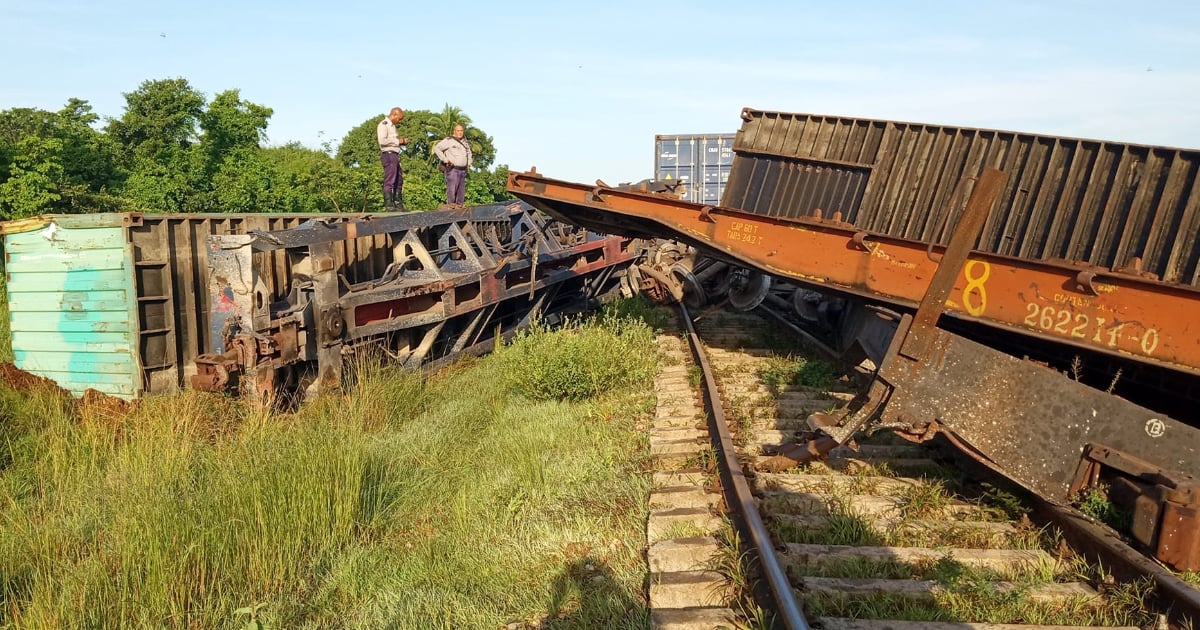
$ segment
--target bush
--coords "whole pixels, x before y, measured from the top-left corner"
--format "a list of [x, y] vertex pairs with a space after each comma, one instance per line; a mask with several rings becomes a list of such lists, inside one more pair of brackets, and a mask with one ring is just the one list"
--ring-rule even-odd
[[644, 321], [625, 318], [606, 313], [595, 319], [570, 321], [560, 329], [552, 331], [539, 324], [522, 331], [501, 352], [511, 387], [530, 399], [578, 401], [594, 397], [606, 391], [647, 381], [652, 378], [656, 367], [656, 357], [653, 350], [653, 332]]

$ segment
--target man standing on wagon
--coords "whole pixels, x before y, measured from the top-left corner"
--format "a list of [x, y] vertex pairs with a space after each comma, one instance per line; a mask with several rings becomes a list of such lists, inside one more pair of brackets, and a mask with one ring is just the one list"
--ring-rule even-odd
[[384, 169], [383, 190], [385, 211], [406, 211], [403, 196], [403, 174], [399, 159], [400, 146], [408, 143], [407, 138], [398, 137], [395, 124], [400, 122], [404, 116], [403, 110], [398, 107], [393, 107], [388, 116], [381, 120], [377, 127], [377, 137], [381, 152], [381, 161]]
[[470, 146], [464, 137], [464, 129], [462, 125], [455, 125], [451, 137], [444, 138], [434, 148], [434, 152], [441, 163], [440, 169], [444, 173], [447, 193], [446, 198], [446, 204], [451, 205], [463, 206], [465, 197], [465, 182], [468, 169], [472, 160], [472, 154]]

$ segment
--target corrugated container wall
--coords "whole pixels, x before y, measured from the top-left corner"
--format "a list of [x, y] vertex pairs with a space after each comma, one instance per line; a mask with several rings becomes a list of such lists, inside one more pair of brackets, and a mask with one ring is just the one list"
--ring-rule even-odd
[[[195, 356], [211, 349], [212, 335], [209, 318], [207, 237], [211, 234], [243, 234], [255, 230], [276, 230], [295, 227], [310, 219], [340, 221], [355, 215], [194, 214], [190, 215], [108, 213], [85, 215], [49, 215], [0, 223], [6, 266], [6, 283], [14, 363], [23, 370], [52, 379], [77, 396], [89, 388], [123, 398], [177, 390], [195, 372]], [[287, 267], [280, 263], [271, 284], [286, 285]], [[336, 251], [335, 256], [358, 260], [360, 252]]]
[[735, 134], [676, 135], [656, 135], [655, 140], [655, 179], [666, 180], [684, 180], [687, 190], [684, 199], [697, 203], [718, 204], [724, 191], [734, 159], [733, 145]]
[[986, 166], [1004, 171], [1006, 184], [976, 243], [977, 250], [1029, 259], [1066, 260], [1151, 275], [1168, 282], [1200, 286], [1200, 150], [1195, 150], [942, 125], [746, 109], [735, 143], [736, 156], [723, 205], [758, 214], [788, 218], [836, 213], [860, 229], [918, 241], [945, 242], [962, 206], [962, 181], [978, 176]]

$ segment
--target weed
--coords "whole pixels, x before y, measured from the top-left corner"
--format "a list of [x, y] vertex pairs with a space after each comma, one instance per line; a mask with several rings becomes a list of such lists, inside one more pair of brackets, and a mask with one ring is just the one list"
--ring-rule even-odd
[[[431, 378], [367, 362], [357, 365], [352, 391], [328, 393], [288, 416], [254, 409], [222, 396], [193, 392], [147, 399], [126, 417], [91, 417], [52, 392], [22, 396], [0, 384], [0, 506], [0, 627], [228, 627], [253, 622], [269, 627], [495, 627], [555, 611], [555, 623], [578, 627], [643, 627], [646, 623], [641, 544], [627, 544], [644, 533], [649, 480], [638, 472], [645, 437], [626, 413], [644, 414], [654, 359], [652, 335], [644, 323], [598, 319], [571, 324], [566, 331], [529, 333], [495, 355]], [[590, 383], [584, 402], [516, 396], [515, 389], [549, 395], [555, 384], [514, 378], [513, 371], [561, 358], [564, 346], [610, 356], [578, 372]], [[230, 616], [250, 601], [260, 605]]]
[[886, 544], [885, 536], [877, 530], [871, 522], [861, 516], [846, 510], [833, 508], [820, 525], [796, 524], [788, 520], [777, 520], [772, 527], [778, 539], [788, 543], [811, 544], [868, 546], [878, 546]]
[[711, 536], [712, 532], [704, 528], [691, 523], [681, 522], [677, 522], [670, 525], [648, 542], [652, 544], [656, 542], [683, 538], [706, 537]]
[[943, 484], [932, 481], [921, 481], [908, 486], [904, 494], [900, 497], [899, 506], [901, 514], [906, 518], [923, 518], [940, 517], [947, 506], [952, 502]]
[[1108, 499], [1108, 486], [1101, 485], [1085, 489], [1076, 498], [1077, 507], [1082, 512], [1104, 523], [1119, 532], [1127, 531], [1132, 523], [1132, 514], [1125, 510], [1120, 509]]
[[993, 485], [985, 482], [982, 485], [984, 489], [983, 496], [984, 501], [989, 505], [999, 509], [1008, 519], [1018, 519], [1029, 512], [1024, 505], [1016, 496]]
[[688, 367], [688, 380], [692, 387], [696, 388], [700, 386], [703, 378], [703, 371], [701, 367], [696, 365], [692, 365]]
[[802, 386], [820, 389], [828, 389], [835, 381], [835, 374], [831, 365], [823, 361], [790, 356], [774, 356], [767, 359], [766, 364], [757, 369], [757, 376], [775, 396], [791, 386]]
[[1110, 394], [1112, 394], [1119, 381], [1121, 377], [1123, 372], [1123, 368], [1118, 368], [1114, 374], [1108, 386], [1105, 391]]
[[683, 468], [697, 468], [707, 472], [711, 472], [715, 473], [717, 470], [717, 457], [713, 448], [709, 446], [689, 456], [683, 464]]

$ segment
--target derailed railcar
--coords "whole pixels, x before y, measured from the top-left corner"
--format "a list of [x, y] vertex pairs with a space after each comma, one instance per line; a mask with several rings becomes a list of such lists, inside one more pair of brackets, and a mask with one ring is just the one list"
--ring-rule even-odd
[[[738, 308], [753, 308], [772, 296], [772, 278], [786, 280], [801, 319], [814, 319], [825, 295], [846, 301], [837, 318], [842, 328], [834, 349], [864, 348], [878, 366], [871, 389], [849, 414], [833, 417], [815, 414], [809, 424], [825, 437], [791, 451], [790, 464], [847, 440], [866, 425], [885, 426], [918, 441], [945, 434], [969, 454], [1051, 501], [1066, 502], [1076, 491], [1104, 480], [1134, 513], [1134, 537], [1159, 559], [1182, 570], [1200, 569], [1200, 421], [1187, 397], [1200, 389], [1200, 290], [1198, 280], [1200, 201], [1200, 152], [986, 130], [745, 110], [734, 148], [737, 155], [721, 206], [697, 204], [610, 187], [557, 181], [533, 172], [510, 174], [509, 191], [551, 214], [589, 228], [642, 237], [674, 238], [720, 262], [692, 266], [673, 261], [640, 267], [634, 283], [685, 301], [710, 287]], [[1031, 346], [1060, 366], [1075, 356], [1111, 361], [1114, 374], [1143, 370], [1181, 388], [1160, 387], [1140, 405], [1083, 384], [1038, 362], [1023, 360]]]
[[0, 223], [5, 255], [6, 289], [15, 365], [25, 370], [52, 379], [76, 395], [90, 388], [125, 399], [178, 390], [195, 371], [194, 358], [210, 349], [207, 237], [214, 234], [233, 234], [291, 228], [315, 217], [310, 214], [148, 214], [130, 212], [70, 215], [46, 215]]
[[[390, 350], [412, 346], [423, 359], [442, 356], [489, 339], [496, 329], [517, 323], [537, 305], [546, 313], [611, 289], [617, 282], [613, 274], [638, 255], [629, 239], [603, 237], [538, 216], [529, 206], [515, 202], [455, 210], [403, 215], [297, 214], [140, 214], [48, 215], [2, 223], [14, 363], [23, 370], [52, 379], [77, 396], [90, 388], [125, 399], [174, 391], [196, 382], [209, 389], [234, 387], [247, 367], [260, 374], [268, 361], [288, 368], [276, 386], [296, 386], [306, 364], [316, 365], [309, 349], [322, 330], [304, 307], [322, 303], [324, 332], [339, 330], [332, 313], [346, 311], [336, 345], [322, 339], [325, 354], [370, 343]], [[270, 350], [273, 342], [253, 329], [253, 318], [290, 309], [291, 323], [278, 331], [286, 349]], [[234, 331], [247, 333], [254, 342], [238, 346], [247, 352], [231, 360], [227, 353], [238, 338]], [[440, 327], [427, 348], [401, 339], [427, 338], [430, 326]], [[462, 320], [470, 311], [478, 320], [464, 341]], [[395, 297], [364, 304], [361, 296], [390, 292]], [[313, 298], [314, 277], [323, 293]]]
[[[260, 398], [338, 386], [345, 354], [370, 346], [411, 367], [478, 346], [490, 347], [497, 330], [510, 330], [538, 317], [577, 307], [616, 288], [620, 273], [642, 253], [631, 239], [604, 236], [548, 219], [521, 202], [428, 213], [392, 215], [327, 223], [311, 222], [292, 229], [264, 233], [212, 236], [209, 241], [212, 352], [196, 358], [200, 370], [191, 382], [197, 389], [222, 390], [232, 386]], [[339, 257], [338, 250], [358, 251], [357, 258]]]

